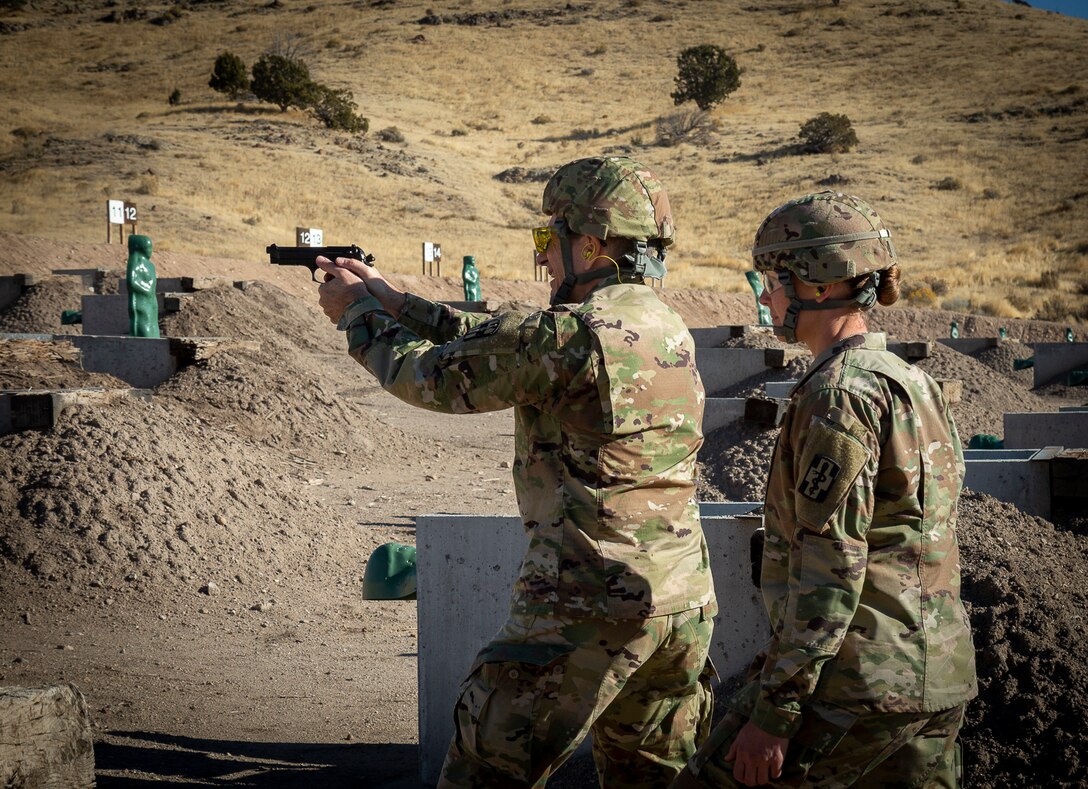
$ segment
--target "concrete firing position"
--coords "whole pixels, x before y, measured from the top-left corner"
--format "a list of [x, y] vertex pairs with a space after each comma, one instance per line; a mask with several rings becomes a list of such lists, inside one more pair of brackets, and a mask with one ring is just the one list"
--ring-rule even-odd
[[[520, 518], [512, 516], [427, 515], [416, 518], [418, 601], [418, 670], [421, 773], [424, 783], [435, 784], [453, 732], [453, 711], [460, 683], [477, 653], [501, 627], [507, 617], [510, 591], [517, 577], [528, 539]], [[758, 507], [753, 503], [702, 504], [702, 520], [720, 609], [709, 654], [722, 678], [742, 671], [770, 635], [759, 591], [752, 583], [750, 539], [761, 523], [761, 517], [738, 514]]]

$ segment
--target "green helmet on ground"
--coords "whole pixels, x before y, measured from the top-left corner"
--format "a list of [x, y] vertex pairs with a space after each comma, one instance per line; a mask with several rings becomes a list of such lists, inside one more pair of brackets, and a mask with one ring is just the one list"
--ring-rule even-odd
[[378, 546], [372, 553], [367, 563], [363, 579], [363, 599], [374, 600], [416, 599], [416, 547], [393, 542]]
[[645, 167], [629, 157], [593, 157], [570, 162], [555, 172], [545, 187], [541, 209], [545, 214], [561, 217], [572, 232], [605, 240], [611, 237], [619, 237], [648, 242], [657, 241], [664, 248], [673, 242], [675, 229], [668, 196], [661, 182]]
[[884, 271], [897, 263], [897, 257], [888, 230], [873, 208], [863, 200], [854, 196], [825, 190], [793, 200], [774, 210], [758, 228], [752, 252], [756, 271], [789, 270], [801, 280], [811, 284], [831, 284], [874, 272]]

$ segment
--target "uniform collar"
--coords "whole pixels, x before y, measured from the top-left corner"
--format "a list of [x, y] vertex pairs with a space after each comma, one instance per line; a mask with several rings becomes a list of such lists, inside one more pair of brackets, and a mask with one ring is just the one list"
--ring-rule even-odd
[[790, 397], [818, 370], [834, 357], [843, 352], [853, 349], [858, 349], [882, 351], [887, 349], [886, 334], [879, 332], [856, 334], [839, 341], [827, 349], [814, 359], [802, 377], [790, 390]]

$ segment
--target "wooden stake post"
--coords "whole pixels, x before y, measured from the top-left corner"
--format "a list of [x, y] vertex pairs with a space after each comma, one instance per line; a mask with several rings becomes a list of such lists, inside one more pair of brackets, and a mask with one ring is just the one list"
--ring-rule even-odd
[[440, 244], [435, 244], [431, 242], [422, 242], [422, 275], [427, 275], [434, 276], [437, 269], [437, 276], [441, 277], [441, 267], [442, 253]]

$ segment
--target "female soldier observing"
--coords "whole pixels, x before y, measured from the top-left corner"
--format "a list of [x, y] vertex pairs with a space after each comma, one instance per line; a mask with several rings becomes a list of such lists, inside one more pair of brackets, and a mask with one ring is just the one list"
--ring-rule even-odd
[[793, 200], [770, 214], [756, 232], [753, 267], [765, 278], [761, 302], [770, 308], [776, 334], [787, 341], [804, 343], [816, 359], [794, 388], [772, 462], [767, 490], [761, 587], [773, 634], [766, 650], [754, 662], [749, 683], [728, 701], [729, 711], [672, 786], [676, 787], [777, 786], [951, 787], [957, 785], [956, 741], [966, 702], [977, 694], [970, 626], [960, 598], [960, 572], [955, 522], [964, 469], [960, 441], [938, 384], [925, 373], [886, 350], [885, 336], [866, 332], [865, 310], [898, 299], [899, 270], [888, 230], [867, 202], [848, 195], [825, 192]]

